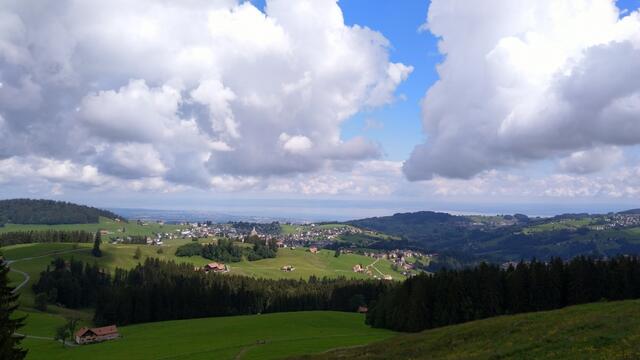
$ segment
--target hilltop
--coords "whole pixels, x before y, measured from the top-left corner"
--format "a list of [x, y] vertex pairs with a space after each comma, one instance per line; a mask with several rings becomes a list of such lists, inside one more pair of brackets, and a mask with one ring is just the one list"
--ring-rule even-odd
[[426, 211], [411, 213], [401, 213], [390, 216], [360, 219], [346, 222], [350, 225], [402, 238], [405, 246], [416, 247], [441, 254], [440, 262], [448, 265], [471, 264], [481, 261], [501, 262], [558, 257], [566, 259], [581, 255], [600, 256], [612, 256], [620, 254], [632, 254], [640, 252], [640, 215], [635, 209], [618, 213], [600, 214], [564, 214], [548, 218], [531, 218], [521, 214], [488, 216], [472, 215], [468, 216]]
[[7, 223], [18, 224], [40, 224], [45, 225], [68, 224], [85, 224], [98, 223], [101, 217], [123, 220], [120, 216], [108, 211], [92, 207], [59, 201], [47, 200], [21, 199], [12, 199], [8, 200], [0, 200], [0, 226]]
[[601, 359], [632, 359], [640, 357], [640, 319], [637, 315], [639, 300], [605, 303], [597, 303], [575, 306], [559, 310], [491, 318], [462, 324], [434, 329], [415, 334], [398, 336], [362, 347], [348, 348], [332, 351], [314, 356], [299, 357], [295, 359], [319, 360], [330, 359], [503, 359], [573, 359], [578, 358]]

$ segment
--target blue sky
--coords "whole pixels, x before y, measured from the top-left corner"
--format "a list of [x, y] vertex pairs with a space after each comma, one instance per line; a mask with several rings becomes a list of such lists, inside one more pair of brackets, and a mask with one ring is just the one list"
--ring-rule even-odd
[[[56, 13], [35, 0], [1, 3], [0, 53], [0, 197], [30, 197], [63, 199], [107, 207], [229, 209], [247, 212], [309, 213], [363, 216], [403, 210], [429, 209], [472, 212], [526, 212], [533, 215], [576, 210], [601, 211], [632, 207], [640, 198], [640, 127], [637, 122], [640, 106], [640, 36], [639, 0], [576, 0], [568, 3], [551, 0], [486, 0], [471, 4], [464, 0], [265, 0], [242, 1], [236, 0], [174, 2], [117, 0], [56, 3]], [[439, 42], [449, 52], [445, 58], [438, 50]], [[419, 30], [428, 20], [431, 31]]]
[[428, 3], [423, 1], [383, 1], [345, 0], [340, 3], [347, 24], [360, 24], [381, 32], [391, 43], [390, 57], [392, 61], [413, 65], [414, 70], [409, 78], [398, 87], [399, 101], [385, 108], [362, 112], [343, 125], [343, 136], [348, 137], [363, 133], [367, 119], [373, 119], [382, 123], [382, 128], [365, 131], [366, 135], [382, 143], [389, 160], [405, 160], [415, 145], [423, 140], [420, 110], [420, 102], [430, 85], [437, 80], [436, 64], [442, 60], [437, 48], [437, 39], [427, 31], [419, 31], [420, 26], [426, 22]]

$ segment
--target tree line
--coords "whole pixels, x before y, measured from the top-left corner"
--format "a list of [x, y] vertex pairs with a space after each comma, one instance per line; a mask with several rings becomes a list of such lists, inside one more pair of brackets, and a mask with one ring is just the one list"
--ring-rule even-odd
[[30, 243], [42, 243], [65, 242], [88, 243], [94, 241], [94, 234], [86, 231], [69, 231], [47, 230], [42, 231], [16, 231], [0, 233], [0, 246], [5, 246]]
[[474, 268], [458, 270], [441, 270], [433, 274], [423, 274], [409, 279], [380, 297], [369, 309], [366, 321], [371, 326], [411, 332], [500, 315], [556, 309], [571, 305], [607, 300], [618, 300], [640, 298], [640, 257], [620, 256], [606, 260], [601, 260], [588, 257], [578, 257], [566, 262], [558, 258], [545, 262], [533, 261], [529, 263], [521, 262], [506, 269], [484, 263]]
[[99, 270], [95, 265], [89, 265], [73, 260], [66, 262], [59, 259], [43, 272], [33, 291], [54, 295], [56, 302], [71, 308], [95, 307], [94, 322], [98, 324], [114, 324], [122, 325], [147, 322], [206, 317], [311, 310], [355, 311], [360, 306], [365, 305], [387, 290], [390, 285], [382, 281], [316, 278], [312, 277], [308, 280], [269, 280], [223, 274], [207, 274], [195, 271], [191, 265], [163, 261], [149, 257], [145, 262], [130, 270], [116, 269], [112, 276]]

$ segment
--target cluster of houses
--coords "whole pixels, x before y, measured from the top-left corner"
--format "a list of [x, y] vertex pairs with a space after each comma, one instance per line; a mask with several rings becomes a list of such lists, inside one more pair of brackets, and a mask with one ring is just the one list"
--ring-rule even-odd
[[633, 227], [640, 226], [640, 214], [613, 214], [604, 216], [600, 219], [599, 223], [590, 227], [594, 230], [600, 230], [600, 231], [608, 229], [616, 228]]
[[384, 259], [389, 260], [394, 268], [405, 276], [410, 276], [416, 269], [414, 263], [408, 260], [412, 258], [429, 258], [438, 255], [436, 254], [425, 254], [418, 251], [410, 250], [395, 249], [385, 252], [363, 252], [363, 255], [375, 259]]

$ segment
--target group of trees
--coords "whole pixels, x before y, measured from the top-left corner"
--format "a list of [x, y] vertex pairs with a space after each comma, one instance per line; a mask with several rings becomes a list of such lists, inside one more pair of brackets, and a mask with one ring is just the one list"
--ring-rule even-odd
[[142, 235], [130, 235], [128, 236], [124, 236], [122, 240], [123, 245], [124, 244], [133, 244], [146, 245], [147, 243], [147, 237]]
[[20, 231], [0, 233], [0, 246], [5, 246], [30, 243], [51, 243], [55, 242], [78, 243], [88, 243], [94, 241], [94, 233], [83, 231], [67, 231], [45, 230], [43, 231]]
[[21, 224], [45, 224], [49, 225], [60, 224], [73, 224], [98, 223], [100, 216], [115, 219], [117, 218], [124, 221], [124, 219], [111, 212], [91, 207], [79, 205], [61, 201], [43, 200], [21, 199], [12, 199], [10, 200], [0, 200], [0, 224], [8, 223]]
[[80, 308], [93, 306], [96, 302], [100, 289], [108, 285], [110, 277], [96, 265], [87, 264], [73, 259], [66, 261], [61, 258], [56, 258], [46, 270], [41, 272], [39, 280], [32, 287], [37, 298], [44, 299], [49, 303], [60, 304], [70, 308]]
[[211, 243], [202, 245], [201, 253], [200, 255], [208, 259], [212, 259], [217, 261], [228, 262], [238, 262], [242, 260], [243, 250], [240, 246], [234, 245], [232, 240], [222, 238], [218, 239], [216, 243]]
[[180, 257], [187, 256], [194, 256], [199, 255], [205, 258], [223, 262], [238, 262], [242, 260], [243, 256], [247, 258], [247, 260], [252, 261], [268, 258], [276, 258], [278, 246], [274, 243], [268, 243], [256, 236], [250, 236], [245, 239], [245, 244], [250, 244], [250, 246], [244, 246], [235, 244], [232, 240], [224, 238], [218, 239], [215, 243], [203, 244], [196, 242], [183, 245], [177, 248], [175, 254]]
[[442, 270], [432, 275], [425, 274], [411, 278], [379, 298], [369, 309], [366, 322], [375, 327], [382, 327], [400, 331], [415, 331], [501, 315], [555, 309], [570, 305], [606, 300], [616, 300], [640, 298], [640, 258], [621, 256], [607, 260], [601, 260], [585, 257], [578, 257], [568, 262], [556, 258], [547, 263], [535, 261], [503, 269], [495, 265], [481, 264], [474, 268], [459, 270]]
[[101, 272], [97, 267], [72, 260], [66, 264], [63, 260], [55, 260], [51, 267], [41, 274], [41, 278], [34, 287], [34, 291], [55, 295], [55, 302], [71, 308], [95, 307], [95, 323], [100, 324], [116, 324], [121, 325], [137, 323], [191, 318], [308, 310], [322, 310], [355, 311], [358, 306], [367, 304], [387, 290], [390, 285], [382, 281], [337, 279], [281, 280], [257, 279], [226, 274], [208, 274], [194, 271], [192, 265], [167, 262], [148, 257], [145, 262], [130, 270], [117, 269], [112, 276]]

